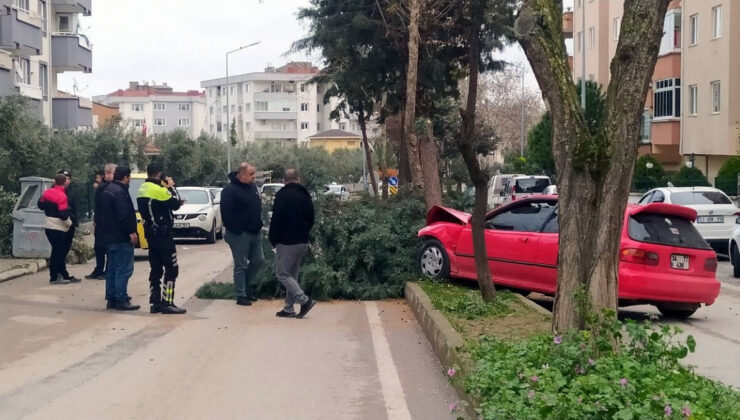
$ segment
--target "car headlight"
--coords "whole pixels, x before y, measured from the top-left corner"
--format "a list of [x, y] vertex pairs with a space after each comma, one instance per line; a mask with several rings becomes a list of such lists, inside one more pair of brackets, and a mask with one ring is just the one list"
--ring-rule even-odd
[[202, 214], [198, 216], [198, 220], [201, 222], [205, 222], [207, 220], [207, 216], [204, 214]]

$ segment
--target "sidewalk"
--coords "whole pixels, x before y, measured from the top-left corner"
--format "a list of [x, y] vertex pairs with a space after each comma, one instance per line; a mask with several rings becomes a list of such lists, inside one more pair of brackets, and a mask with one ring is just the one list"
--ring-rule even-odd
[[46, 269], [47, 265], [46, 260], [42, 259], [25, 259], [9, 258], [7, 259], [0, 259], [0, 283], [25, 275], [35, 273], [41, 270]]

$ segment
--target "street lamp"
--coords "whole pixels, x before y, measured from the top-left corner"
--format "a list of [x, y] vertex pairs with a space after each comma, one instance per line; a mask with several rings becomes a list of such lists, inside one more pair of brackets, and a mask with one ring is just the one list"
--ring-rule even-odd
[[226, 133], [227, 151], [227, 172], [230, 173], [231, 171], [231, 148], [230, 129], [231, 125], [230, 112], [229, 89], [230, 91], [229, 80], [229, 54], [231, 54], [255, 45], [259, 44], [260, 40], [256, 42], [252, 43], [227, 52], [225, 56], [226, 56], [226, 97], [227, 107], [226, 111], [227, 121]]
[[651, 161], [648, 161], [645, 166], [646, 166], [646, 168], [650, 170], [651, 169], [653, 169], [654, 165]]

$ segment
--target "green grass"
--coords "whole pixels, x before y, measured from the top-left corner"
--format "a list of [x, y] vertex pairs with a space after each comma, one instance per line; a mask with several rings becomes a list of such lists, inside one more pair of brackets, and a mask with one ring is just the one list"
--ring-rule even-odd
[[516, 299], [511, 292], [505, 291], [497, 291], [495, 302], [491, 303], [486, 302], [482, 299], [480, 291], [476, 288], [470, 288], [459, 284], [434, 282], [423, 280], [418, 283], [427, 295], [429, 296], [435, 308], [448, 315], [465, 319], [472, 320], [489, 317], [499, 317], [507, 315], [513, 312], [509, 304]]
[[226, 283], [213, 281], [204, 284], [198, 289], [195, 295], [201, 299], [222, 299], [231, 300], [235, 299], [234, 283]]

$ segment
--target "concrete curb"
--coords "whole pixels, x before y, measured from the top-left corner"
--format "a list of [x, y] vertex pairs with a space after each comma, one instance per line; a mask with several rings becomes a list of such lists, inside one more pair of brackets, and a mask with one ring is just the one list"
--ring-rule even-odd
[[47, 264], [45, 260], [40, 259], [30, 261], [26, 267], [15, 268], [10, 270], [6, 271], [0, 273], [0, 283], [14, 279], [28, 274], [32, 274], [47, 268]]
[[[461, 375], [463, 371], [463, 365], [459, 352], [464, 344], [463, 338], [452, 326], [445, 316], [435, 308], [427, 294], [415, 283], [407, 282], [404, 290], [405, 296], [434, 351], [445, 370], [454, 367]], [[466, 414], [475, 419], [477, 415], [474, 408], [479, 404], [467, 394], [461, 381], [451, 381], [450, 383], [457, 393], [461, 400], [465, 401], [469, 405], [465, 408]]]
[[513, 294], [526, 306], [531, 308], [539, 313], [548, 317], [552, 317], [552, 313], [545, 308], [539, 305], [533, 301], [522, 295], [518, 293]]

